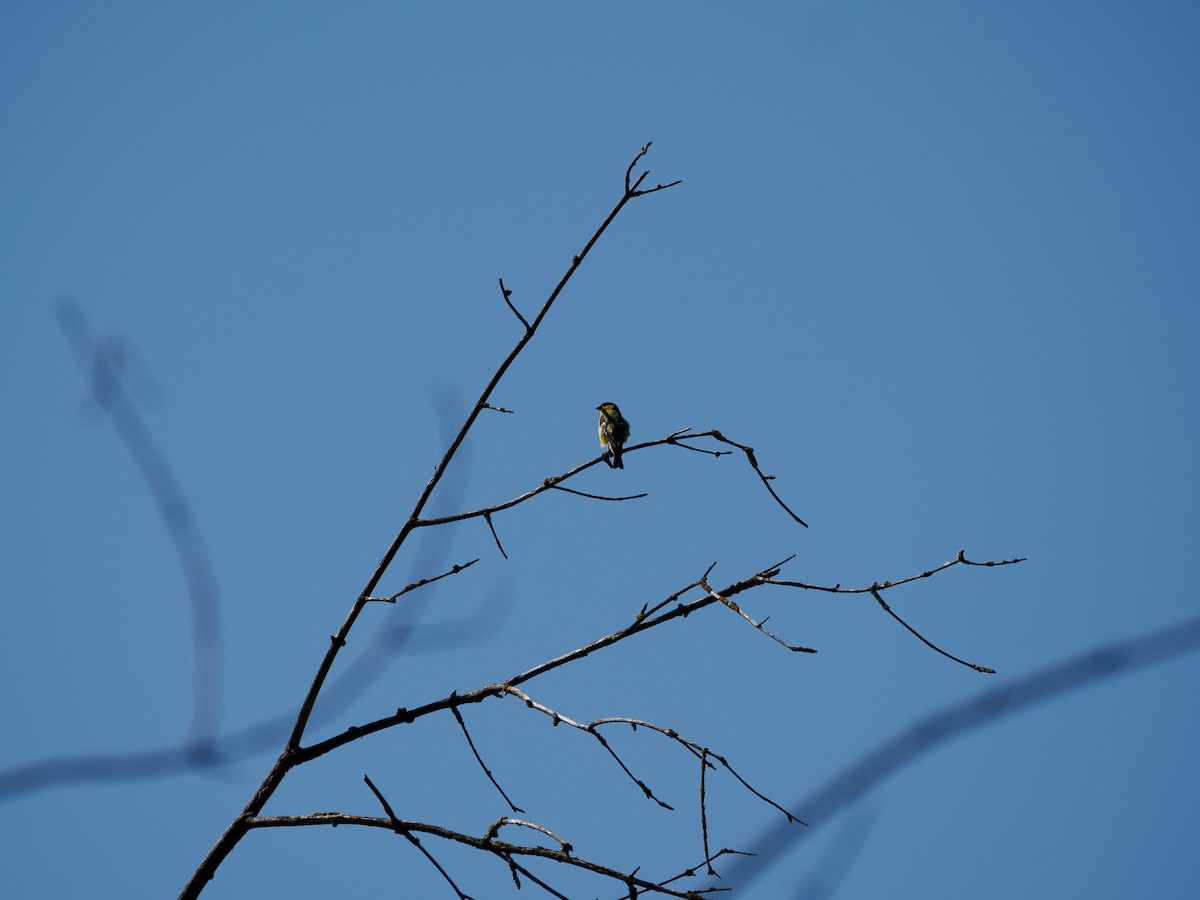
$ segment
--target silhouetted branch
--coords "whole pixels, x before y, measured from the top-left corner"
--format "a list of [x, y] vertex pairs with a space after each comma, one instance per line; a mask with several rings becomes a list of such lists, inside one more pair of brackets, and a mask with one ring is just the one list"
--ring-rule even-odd
[[475, 745], [466, 726], [465, 722], [457, 706], [452, 706], [451, 710], [467, 741], [471, 750], [484, 773], [504, 799], [512, 811], [523, 814], [525, 810], [517, 807], [495, 779], [490, 769], [486, 766]]
[[[129, 780], [170, 775], [192, 768], [198, 763], [185, 747], [171, 747], [134, 754], [92, 755], [46, 760], [0, 772], [0, 799], [56, 784], [97, 780]], [[628, 626], [512, 677], [506, 684], [516, 686], [633, 636], [668, 622], [684, 619], [702, 608], [766, 583], [839, 593], [871, 593], [871, 588], [841, 588], [778, 579], [781, 568], [795, 557], [790, 557], [750, 577], [686, 602], [680, 598], [705, 584], [716, 564], [711, 564], [700, 578], [652, 605], [644, 605]], [[314, 759], [344, 744], [397, 725], [410, 723], [423, 716], [504, 694], [503, 684], [491, 684], [410, 710], [398, 710], [396, 714], [356, 726], [306, 748], [299, 748], [291, 759], [291, 765]], [[282, 718], [221, 738], [219, 758], [209, 762], [214, 765], [238, 759], [267, 745], [285, 724]], [[935, 574], [957, 564], [986, 566], [990, 564], [970, 562], [960, 551], [959, 558], [916, 576], [878, 585], [878, 589], [893, 587]], [[710, 757], [721, 761], [749, 789], [753, 791], [721, 757], [710, 752]], [[989, 565], [1008, 565], [1019, 560], [1010, 560]], [[754, 791], [765, 803], [772, 801]]]
[[630, 164], [625, 175], [625, 188], [627, 196], [632, 197], [640, 196], [669, 188], [680, 184], [683, 180], [678, 180], [665, 184], [661, 184], [646, 190], [639, 190], [640, 185], [649, 174], [649, 169], [642, 173], [631, 186], [630, 180], [633, 170], [639, 160], [646, 155], [653, 141], [646, 143], [638, 154]]
[[512, 291], [506, 288], [501, 277], [499, 283], [503, 298], [511, 310], [525, 327], [527, 333], [532, 330], [529, 323], [517, 309], [510, 299]]
[[367, 602], [375, 601], [380, 602], [395, 603], [398, 598], [409, 592], [421, 587], [435, 582], [452, 575], [460, 573], [478, 562], [478, 557], [465, 564], [456, 564], [446, 572], [431, 578], [422, 579], [415, 583], [411, 583], [398, 592], [388, 597], [366, 597]]
[[606, 496], [594, 494], [563, 487], [560, 485], [552, 485], [553, 489], [583, 497], [597, 500], [615, 502], [644, 498], [648, 496], [648, 493], [640, 493], [632, 495], [616, 496]]
[[715, 439], [742, 450], [751, 466], [769, 492], [779, 505], [794, 521], [807, 528], [807, 524], [788, 507], [776, 492], [770, 483], [774, 476], [764, 474], [757, 461], [753, 448], [729, 439], [716, 430], [704, 433], [710, 435]]
[[507, 559], [507, 555], [501, 543], [497, 533], [490, 513], [485, 513], [484, 516], [485, 521], [489, 528], [493, 537], [497, 547], [505, 559]]
[[789, 650], [795, 652], [816, 653], [815, 649], [790, 644], [780, 638], [764, 627], [765, 619], [761, 622], [756, 621], [744, 612], [738, 604], [713, 591], [703, 578], [700, 585], [703, 589], [750, 624], [756, 629]]
[[388, 817], [388, 821], [394, 831], [404, 837], [419, 850], [441, 875], [455, 892], [459, 900], [475, 900], [460, 889], [445, 869], [407, 828], [397, 819], [388, 802], [369, 777], [364, 775], [364, 781], [380, 803]]
[[[696, 874], [692, 869], [657, 882], [574, 856], [572, 845], [539, 823], [501, 816], [480, 839], [434, 825], [400, 820], [373, 781], [363, 777], [387, 818], [318, 813], [307, 816], [261, 816], [262, 810], [290, 771], [352, 741], [447, 710], [453, 714], [480, 767], [514, 813], [525, 813], [510, 800], [484, 761], [459, 710], [466, 704], [512, 695], [553, 721], [589, 733], [648, 798], [667, 810], [673, 809], [632, 772], [600, 731], [609, 724], [654, 730], [693, 754], [700, 763], [700, 827], [707, 875], [719, 877], [711, 862], [733, 850], [711, 854], [707, 802], [707, 772], [719, 763], [751, 794], [783, 813], [789, 823], [805, 823], [749, 785], [721, 756], [665, 727], [633, 718], [601, 718], [584, 725], [533, 699], [518, 686], [647, 630], [684, 618], [717, 602], [790, 651], [813, 653], [813, 649], [789, 644], [744, 612], [732, 597], [761, 585], [772, 584], [841, 593], [870, 593], [880, 606], [926, 645], [953, 660], [983, 673], [994, 671], [958, 659], [928, 641], [889, 607], [881, 592], [958, 565], [983, 566], [1009, 565], [1022, 560], [978, 563], [967, 560], [961, 550], [955, 560], [916, 576], [854, 590], [778, 580], [779, 571], [792, 557], [717, 591], [707, 582], [715, 563], [695, 582], [651, 606], [645, 603], [630, 625], [503, 681], [448, 696], [359, 725], [351, 725], [330, 738], [305, 746], [319, 696], [323, 715], [327, 696], [341, 684], [327, 684], [333, 667], [367, 603], [396, 603], [401, 596], [472, 567], [477, 559], [408, 585], [390, 596], [374, 596], [374, 592], [413, 530], [482, 516], [504, 558], [507, 558], [492, 517], [549, 490], [557, 490], [590, 499], [614, 502], [643, 498], [648, 495], [604, 496], [567, 487], [563, 483], [607, 458], [605, 453], [504, 502], [448, 516], [421, 518], [479, 415], [486, 409], [511, 415], [512, 411], [489, 401], [510, 366], [533, 338], [560, 293], [605, 230], [629, 200], [675, 186], [679, 181], [642, 188], [650, 172], [633, 173], [651, 146], [649, 141], [626, 168], [623, 196], [570, 264], [531, 322], [511, 302], [511, 292], [499, 278], [503, 299], [525, 330], [496, 370], [456, 432], [447, 433], [448, 447], [402, 525], [331, 639], [291, 725], [284, 747], [254, 793], [207, 854], [185, 886], [181, 898], [197, 897], [238, 842], [254, 828], [352, 825], [389, 828], [417, 848], [461, 900], [470, 900], [417, 835], [435, 836], [493, 854], [507, 866], [518, 888], [523, 879], [564, 900], [566, 896], [518, 861], [527, 856], [567, 864], [622, 884], [632, 900], [644, 894], [697, 898], [725, 888], [681, 892], [666, 885]], [[81, 315], [69, 310], [59, 316], [79, 358], [94, 356], [94, 394], [126, 441], [157, 502], [188, 571], [186, 545], [199, 540], [194, 525], [154, 442], [136, 432], [144, 428], [123, 395], [115, 364], [102, 351], [79, 339]], [[693, 445], [707, 440], [739, 450], [774, 500], [798, 525], [809, 527], [781, 498], [772, 485], [775, 476], [763, 473], [752, 447], [729, 439], [715, 429], [694, 434], [688, 427], [656, 440], [625, 447], [626, 454], [664, 444], [719, 458], [735, 451]], [[114, 773], [133, 761], [142, 771], [212, 765], [230, 758], [216, 753], [214, 723], [201, 729], [206, 740], [184, 748], [122, 757], [113, 767]], [[534, 830], [556, 842], [557, 849], [501, 842], [498, 835], [506, 825]], [[202, 602], [193, 597], [197, 660], [206, 654], [201, 636], [207, 626], [215, 629], [215, 605], [205, 626]], [[198, 686], [193, 733], [204, 719]], [[196, 684], [202, 684], [202, 666], [197, 662]], [[418, 567], [417, 572], [442, 568], [432, 564]], [[698, 588], [699, 597], [683, 599]]]
[[642, 791], [646, 798], [652, 800], [664, 809], [672, 810], [675, 808], [655, 796], [650, 787], [632, 773], [621, 758], [595, 728], [585, 725], [560, 714], [529, 697], [526, 693], [510, 685], [506, 685], [501, 688], [506, 693], [518, 697], [529, 707], [549, 716], [555, 726], [561, 723], [585, 732], [595, 738], [617, 763], [625, 773]]
[[[418, 520], [411, 523], [412, 527], [426, 527], [442, 525], [482, 516], [488, 517], [498, 512], [512, 508], [550, 490], [560, 490], [599, 500], [627, 500], [645, 497], [645, 493], [619, 497], [605, 497], [565, 488], [562, 483], [606, 460], [606, 452], [597, 457], [555, 476], [546, 477], [542, 483], [506, 501], [468, 511]], [[717, 457], [731, 455], [732, 451], [722, 451], [692, 446], [682, 442], [681, 438], [694, 439], [709, 438], [742, 450], [751, 466], [778, 505], [795, 521], [803, 526], [808, 527], [782, 500], [770, 484], [774, 477], [763, 474], [752, 449], [729, 439], [716, 430], [690, 434], [689, 429], [681, 429], [659, 439], [626, 446], [621, 453], [624, 458], [632, 452], [658, 446], [673, 446]]]
[[877, 589], [870, 592], [882, 608], [905, 628], [930, 648], [952, 660], [976, 671], [987, 674], [995, 674], [995, 670], [965, 661], [943, 650], [928, 640], [891, 609], [881, 596]]
[[[688, 872], [673, 876], [660, 884], [575, 855], [567, 850], [507, 843], [488, 836], [476, 837], [427, 823], [399, 819], [390, 813], [386, 818], [332, 813], [319, 813], [310, 815], [288, 816], [256, 816], [246, 820], [247, 829], [292, 827], [335, 826], [354, 826], [386, 829], [408, 837], [418, 834], [430, 835], [490, 853], [508, 862], [514, 857], [540, 858], [567, 865], [628, 885], [632, 884], [642, 893], [694, 900], [719, 889], [713, 888], [678, 892], [666, 884], [695, 873]], [[522, 867], [520, 872], [545, 887], [543, 883]], [[381, 803], [385, 802], [382, 795], [373, 789]], [[569, 843], [563, 842], [564, 847], [572, 847]], [[531, 823], [520, 823], [532, 828]]]
[[995, 674], [995, 670], [965, 661], [943, 650], [928, 640], [913, 628], [886, 603], [880, 595], [882, 591], [929, 577], [958, 565], [989, 567], [1013, 565], [1025, 561], [1024, 558], [997, 561], [975, 562], [965, 559], [965, 550], [960, 550], [956, 558], [919, 574], [895, 581], [876, 582], [865, 588], [842, 588], [840, 583], [832, 587], [771, 578], [766, 581], [775, 585], [842, 594], [870, 593], [882, 608], [912, 634], [936, 652], [958, 663], [981, 673]]
[[874, 590], [885, 590], [932, 576], [960, 564], [969, 566], [990, 567], [1007, 566], [1026, 561], [1026, 557], [997, 561], [973, 562], [965, 558], [965, 550], [960, 550], [956, 558], [924, 572], [895, 581], [876, 582], [869, 586], [857, 588], [843, 588], [840, 583], [832, 587], [795, 581], [770, 579], [768, 583], [783, 586], [834, 593], [852, 594], [861, 593], [870, 593]]
[[[645, 720], [623, 717], [606, 717], [597, 719], [587, 724], [576, 721], [532, 699], [527, 693], [509, 685], [502, 685], [500, 690], [522, 700], [526, 706], [548, 716], [556, 727], [560, 723], [582, 731], [595, 738], [614, 759], [626, 774], [643, 792], [646, 797], [666, 809], [673, 810], [673, 807], [656, 797], [648, 786], [634, 775], [599, 732], [600, 728], [607, 725], [624, 725], [635, 731], [642, 728], [658, 733], [679, 744], [708, 766], [713, 767], [707, 761], [710, 757], [717, 760], [752, 794], [783, 813], [790, 822], [805, 823], [755, 789], [736, 772], [723, 756], [713, 753], [710, 749], [684, 737], [674, 730]], [[703, 807], [703, 792], [700, 801]]]
[[702, 837], [702, 842], [705, 859], [706, 871], [709, 876], [718, 876], [712, 865], [709, 845], [707, 819], [706, 773], [709, 766], [707, 759], [708, 749], [703, 747], [700, 759], [700, 783], [699, 796], [700, 818]]
[[[334, 634], [300, 706], [293, 728], [285, 746], [271, 769], [240, 813], [201, 862], [181, 893], [181, 900], [197, 897], [228, 854], [246, 832], [248, 822], [258, 815], [289, 771], [303, 759], [300, 747], [315, 705], [327, 678], [356, 621], [406, 539], [421, 522], [421, 514], [479, 415], [487, 406], [491, 395], [512, 364], [532, 339], [565, 286], [609, 225], [631, 199], [649, 192], [638, 190], [645, 174], [629, 185], [632, 164], [626, 173], [625, 191], [606, 218], [571, 263], [538, 312], [483, 389], [415, 503], [412, 510], [351, 607], [341, 627]], [[644, 156], [649, 147], [647, 142], [633, 162]]]
[[573, 849], [572, 845], [557, 835], [549, 829], [534, 823], [505, 816], [499, 819], [489, 827], [485, 835], [486, 839], [493, 840], [497, 838], [500, 828], [509, 825], [524, 827], [543, 833], [559, 844], [560, 850], [569, 855]]

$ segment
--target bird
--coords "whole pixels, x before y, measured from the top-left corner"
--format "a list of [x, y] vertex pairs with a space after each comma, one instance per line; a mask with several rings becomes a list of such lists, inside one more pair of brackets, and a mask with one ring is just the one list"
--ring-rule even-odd
[[600, 412], [598, 427], [598, 432], [601, 445], [611, 450], [612, 454], [612, 461], [607, 463], [610, 468], [624, 468], [622, 460], [622, 449], [630, 434], [630, 425], [622, 415], [616, 404], [609, 402], [604, 402], [595, 408]]

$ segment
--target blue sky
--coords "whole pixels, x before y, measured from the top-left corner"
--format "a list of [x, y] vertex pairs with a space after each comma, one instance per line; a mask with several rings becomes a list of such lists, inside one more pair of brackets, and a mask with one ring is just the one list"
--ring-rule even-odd
[[[743, 598], [747, 612], [816, 655], [791, 655], [718, 608], [639, 638], [530, 686], [531, 695], [576, 719], [632, 715], [671, 727], [727, 757], [756, 787], [789, 807], [913, 720], [1079, 652], [1194, 617], [1200, 245], [1200, 11], [1188, 3], [817, 4], [141, 4], [8, 3], [0, 14], [0, 376], [7, 441], [2, 475], [5, 769], [52, 757], [169, 747], [184, 739], [192, 713], [190, 611], [179, 564], [142, 479], [93, 402], [53, 312], [66, 297], [123, 350], [125, 382], [181, 485], [211, 558], [222, 604], [221, 729], [237, 730], [295, 709], [333, 633], [425, 484], [453, 428], [520, 333], [496, 281], [531, 315], [620, 195], [624, 168], [648, 139], [650, 182], [683, 181], [622, 211], [492, 399], [516, 414], [483, 416], [430, 508], [441, 514], [505, 499], [595, 456], [595, 405], [617, 400], [642, 441], [691, 425], [749, 444], [809, 530], [790, 523], [741, 462], [657, 447], [579, 476], [578, 490], [650, 495], [614, 505], [556, 493], [495, 517], [507, 561], [478, 520], [419, 534], [384, 578], [385, 591], [478, 557], [479, 564], [398, 606], [371, 605], [337, 671], [392, 628], [413, 630], [348, 707], [316, 722], [314, 736], [503, 678], [625, 625], [637, 610], [696, 580], [715, 559], [714, 584], [735, 582], [793, 553], [784, 578], [850, 586], [909, 576], [953, 558], [1029, 558], [1018, 567], [953, 571], [888, 593], [891, 606], [939, 647], [999, 671], [983, 677], [930, 652], [867, 598], [760, 589]], [[938, 747], [829, 822], [813, 822], [798, 847], [737, 897], [814, 897], [813, 879], [837, 881], [841, 897], [1194, 896], [1199, 886], [1196, 657], [1074, 692]], [[172, 896], [260, 781], [273, 748], [205, 772], [106, 784], [67, 784], [3, 799], [5, 896]], [[491, 701], [465, 713], [476, 742], [514, 801], [589, 857], [662, 876], [700, 861], [695, 763], [677, 747], [641, 732], [613, 742], [676, 813], [654, 807], [585, 736], [552, 728], [514, 701]], [[368, 773], [401, 814], [480, 834], [505, 811], [447, 716], [360, 742], [293, 773], [266, 811], [380, 814], [361, 777]], [[394, 835], [343, 828], [253, 833], [236, 849], [204, 896], [451, 895], [425, 861]], [[780, 817], [725, 781], [709, 779], [710, 841], [739, 849]], [[516, 895], [502, 865], [435, 844], [430, 847], [475, 897]], [[548, 872], [570, 896], [614, 896], [620, 891]]]

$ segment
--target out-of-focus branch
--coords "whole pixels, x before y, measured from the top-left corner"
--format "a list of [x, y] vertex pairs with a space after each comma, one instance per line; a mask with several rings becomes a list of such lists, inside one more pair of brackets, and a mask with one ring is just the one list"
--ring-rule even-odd
[[[35, 791], [72, 784], [140, 781], [168, 777], [184, 772], [218, 768], [240, 762], [267, 749], [276, 748], [294, 721], [294, 713], [287, 713], [249, 726], [215, 735], [200, 754], [190, 742], [131, 752], [75, 754], [37, 760], [0, 771], [0, 803]], [[424, 627], [420, 650], [437, 650], [469, 643], [474, 636], [494, 633], [506, 605], [499, 597], [493, 595], [474, 613], [455, 620]], [[324, 693], [321, 711], [322, 718], [328, 719], [348, 707], [377, 676], [379, 671], [369, 665], [350, 666], [339, 685], [344, 690]], [[456, 573], [453, 569], [448, 572], [410, 584], [398, 593], [403, 594]], [[408, 633], [403, 631], [398, 635], [382, 638], [387, 645], [398, 646]], [[472, 565], [473, 561], [454, 567], [460, 572]], [[375, 598], [385, 602], [390, 598]]]
[[[1126, 675], [1200, 651], [1200, 617], [1195, 617], [1134, 639], [1112, 643], [1048, 665], [1005, 686], [984, 691], [971, 698], [947, 706], [911, 724], [845, 768], [806, 797], [794, 802], [815, 826], [825, 825], [838, 813], [879, 784], [945, 742], [1013, 714], [1108, 679]], [[736, 890], [747, 887], [796, 846], [802, 835], [774, 826], [764, 831], [751, 843], [758, 858], [753, 864], [738, 860], [725, 876], [726, 884]]]
[[151, 495], [181, 564], [190, 603], [192, 626], [193, 692], [191, 720], [186, 741], [193, 759], [212, 752], [219, 722], [221, 667], [220, 607], [216, 581], [207, 548], [185, 495], [163, 451], [126, 392], [122, 378], [122, 357], [113, 341], [95, 341], [83, 310], [76, 302], [65, 299], [58, 302], [55, 312], [61, 329], [100, 409], [108, 417]]

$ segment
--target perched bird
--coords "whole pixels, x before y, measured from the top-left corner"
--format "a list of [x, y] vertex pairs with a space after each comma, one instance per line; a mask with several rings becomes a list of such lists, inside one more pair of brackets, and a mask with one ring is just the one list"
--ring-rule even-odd
[[622, 449], [630, 434], [630, 428], [629, 424], [622, 415], [616, 404], [606, 401], [595, 408], [600, 412], [598, 427], [599, 439], [602, 446], [610, 449], [612, 453], [612, 461], [608, 463], [611, 468], [624, 468], [622, 460]]

